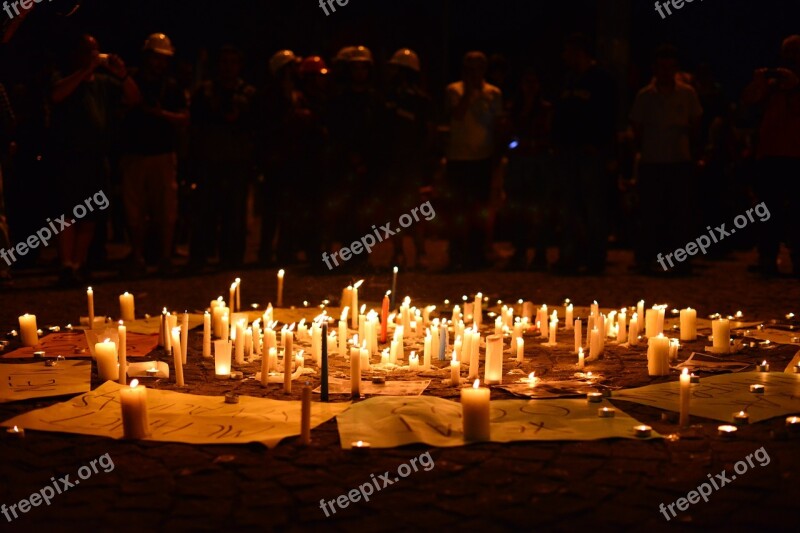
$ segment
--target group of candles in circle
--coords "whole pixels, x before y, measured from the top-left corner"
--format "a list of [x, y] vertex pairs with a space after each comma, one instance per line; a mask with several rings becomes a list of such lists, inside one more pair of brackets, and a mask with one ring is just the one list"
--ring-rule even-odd
[[[444, 362], [450, 352], [450, 385], [461, 386], [462, 360], [469, 366], [467, 378], [474, 386], [461, 389], [465, 438], [469, 440], [486, 440], [488, 436], [489, 388], [479, 387], [479, 347], [484, 346], [484, 384], [495, 385], [503, 382], [503, 338], [510, 337], [509, 351], [516, 354], [516, 362], [524, 362], [524, 334], [531, 330], [548, 340], [542, 346], [557, 347], [558, 311], [543, 305], [534, 312], [534, 303], [520, 300], [515, 306], [503, 305], [499, 314], [488, 312], [486, 316], [495, 317], [494, 333], [480, 338], [486, 298], [479, 292], [471, 302], [464, 296], [463, 308], [453, 305], [451, 319], [430, 317], [436, 306], [414, 307], [407, 296], [396, 312], [390, 312], [390, 290], [383, 298], [380, 314], [358, 304], [360, 281], [343, 289], [338, 328], [329, 333], [327, 310], [313, 320], [310, 329], [305, 321], [282, 327], [278, 337], [271, 303], [259, 318], [250, 322], [248, 313], [241, 312], [241, 281], [238, 277], [231, 286], [228, 304], [220, 297], [212, 302], [203, 317], [203, 358], [214, 358], [217, 379], [231, 379], [232, 362], [240, 366], [261, 356], [261, 384], [283, 383], [285, 393], [291, 394], [292, 380], [302, 374], [305, 363], [304, 351], [294, 352], [295, 328], [298, 341], [310, 341], [312, 360], [320, 368], [321, 401], [328, 401], [328, 352], [335, 352], [350, 359], [351, 392], [356, 398], [361, 395], [362, 373], [373, 366], [370, 358], [379, 353], [379, 342], [389, 346], [380, 352], [381, 360], [374, 366], [384, 370], [399, 368], [415, 371], [440, 370], [432, 365], [433, 356]], [[579, 369], [603, 355], [607, 338], [622, 346], [635, 346], [640, 343], [641, 317], [644, 317], [644, 333], [647, 338], [648, 375], [668, 376], [671, 361], [677, 360], [679, 340], [664, 336], [665, 305], [656, 305], [645, 311], [643, 299], [633, 308], [602, 314], [596, 301], [591, 305], [584, 346], [583, 320], [573, 318], [573, 303], [564, 303], [565, 330], [574, 332], [574, 351]], [[117, 342], [107, 339], [93, 346], [100, 379], [126, 382], [127, 373], [125, 321], [135, 320], [134, 297], [127, 292], [120, 296], [121, 317]], [[178, 315], [162, 310], [159, 345], [172, 352], [176, 385], [185, 386], [183, 366], [187, 362], [189, 314], [185, 311], [178, 326]], [[713, 353], [723, 354], [730, 352], [730, 324], [727, 318], [712, 320]], [[680, 311], [680, 341], [692, 341], [697, 339], [696, 310], [688, 308]], [[19, 317], [22, 343], [27, 346], [39, 344], [35, 316], [27, 314]], [[123, 395], [123, 412], [128, 404], [143, 406], [144, 386], [135, 382]], [[689, 383], [690, 375], [685, 371], [681, 378], [681, 422], [688, 418], [688, 388], [684, 399], [684, 379]], [[422, 342], [422, 359], [412, 350], [405, 366], [405, 338]], [[93, 290], [87, 290], [89, 324], [94, 325]], [[284, 271], [279, 271], [277, 302], [282, 305]], [[598, 411], [600, 417], [613, 417], [613, 408]], [[279, 367], [278, 346], [283, 356]], [[356, 332], [348, 342], [350, 328]], [[537, 380], [528, 378], [532, 387]]]

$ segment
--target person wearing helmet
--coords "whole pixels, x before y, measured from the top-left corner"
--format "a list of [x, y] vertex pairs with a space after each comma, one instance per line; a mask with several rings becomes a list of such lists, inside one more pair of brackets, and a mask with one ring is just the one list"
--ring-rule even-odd
[[[122, 59], [115, 55], [100, 56], [97, 40], [92, 35], [82, 35], [70, 53], [68, 75], [57, 74], [50, 93], [52, 105], [52, 155], [53, 168], [58, 169], [58, 179], [53, 183], [55, 196], [62, 208], [83, 203], [86, 198], [108, 188], [109, 176], [110, 140], [121, 106], [137, 104], [140, 94]], [[104, 223], [106, 212], [96, 211], [59, 232], [57, 239], [61, 269], [58, 283], [62, 286], [79, 286], [89, 274], [87, 262], [97, 223]]]
[[164, 274], [172, 271], [173, 238], [178, 209], [177, 160], [178, 136], [190, 124], [187, 98], [175, 79], [169, 75], [169, 65], [175, 51], [169, 38], [161, 32], [148, 36], [143, 48], [143, 65], [134, 78], [142, 94], [142, 103], [129, 112], [123, 126], [123, 146], [120, 164], [123, 182], [122, 186], [126, 215], [132, 243], [131, 275], [141, 275], [146, 272], [145, 245], [148, 223], [152, 225], [159, 240], [157, 248], [160, 269]]
[[330, 129], [333, 179], [338, 193], [330, 197], [327, 228], [331, 228], [335, 232], [329, 236], [332, 241], [349, 242], [363, 232], [363, 227], [369, 227], [383, 217], [379, 208], [380, 200], [377, 194], [381, 144], [386, 139], [382, 129], [383, 103], [372, 82], [373, 60], [371, 51], [363, 45], [341, 49], [335, 63], [339, 85], [330, 105], [329, 125]]
[[446, 90], [446, 101], [447, 113], [450, 119], [450, 137], [447, 158], [447, 182], [451, 216], [453, 217], [451, 243], [451, 268], [479, 269], [487, 265], [488, 237], [488, 214], [491, 182], [495, 155], [495, 131], [503, 109], [503, 99], [500, 89], [484, 81], [489, 61], [481, 51], [471, 51], [464, 56], [462, 81], [451, 83]]
[[[388, 62], [388, 74], [384, 121], [388, 142], [383, 145], [383, 176], [380, 181], [385, 206], [392, 206], [394, 214], [388, 218], [395, 218], [419, 203], [419, 192], [422, 186], [428, 184], [435, 160], [432, 147], [434, 135], [432, 101], [421, 85], [420, 59], [414, 51], [404, 48], [397, 51]], [[416, 252], [423, 242], [418, 238], [417, 247], [410, 246], [411, 242], [403, 237], [394, 240], [396, 255], [402, 255], [405, 269], [416, 267]], [[414, 235], [420, 237], [425, 225], [416, 225]]]
[[304, 248], [312, 246], [310, 226], [313, 214], [312, 205], [308, 200], [309, 196], [305, 190], [308, 179], [317, 177], [309, 175], [305, 146], [313, 120], [304, 97], [298, 86], [298, 68], [301, 60], [290, 50], [283, 50], [274, 54], [268, 63], [271, 75], [270, 84], [259, 99], [259, 135], [258, 144], [263, 158], [260, 162], [265, 177], [263, 190], [261, 243], [259, 253], [259, 260], [263, 265], [272, 266], [276, 260], [282, 265], [296, 263], [298, 251], [309, 252]]
[[192, 220], [190, 269], [202, 268], [218, 249], [221, 267], [241, 267], [244, 263], [247, 228], [247, 194], [253, 175], [254, 122], [252, 105], [256, 89], [240, 77], [243, 64], [243, 55], [237, 48], [227, 45], [219, 50], [215, 79], [203, 81], [192, 97], [191, 109], [192, 123], [191, 127], [192, 195]]
[[329, 96], [329, 70], [323, 58], [319, 56], [311, 56], [306, 58], [300, 63], [299, 72], [300, 87], [308, 102], [310, 108], [320, 117], [324, 117], [327, 107]]

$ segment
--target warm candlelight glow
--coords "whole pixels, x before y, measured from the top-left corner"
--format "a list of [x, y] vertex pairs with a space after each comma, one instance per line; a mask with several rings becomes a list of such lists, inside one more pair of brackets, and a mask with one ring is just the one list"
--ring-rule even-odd
[[478, 389], [480, 387], [479, 383], [479, 379], [476, 379], [473, 384], [473, 388], [476, 389]]
[[131, 381], [130, 386], [132, 388], [136, 388], [139, 384], [139, 383], [138, 379], [135, 379]]
[[364, 282], [363, 278], [362, 280], [360, 280], [353, 285], [353, 289], [358, 289]]

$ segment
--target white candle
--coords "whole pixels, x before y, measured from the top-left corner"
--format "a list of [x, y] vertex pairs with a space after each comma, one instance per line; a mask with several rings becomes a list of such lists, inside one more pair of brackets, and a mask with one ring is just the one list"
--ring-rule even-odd
[[95, 358], [97, 362], [98, 372], [100, 380], [105, 381], [111, 380], [116, 381], [119, 376], [119, 369], [116, 344], [108, 339], [95, 344]]
[[229, 292], [229, 300], [231, 311], [235, 312], [239, 310], [236, 305], [236, 284], [235, 282], [230, 285]]
[[524, 362], [524, 341], [522, 337], [517, 337], [516, 342], [516, 350], [517, 362]]
[[423, 370], [430, 370], [431, 364], [431, 356], [432, 338], [429, 330], [427, 330], [426, 336], [424, 340], [423, 361]]
[[123, 385], [127, 384], [127, 359], [126, 342], [127, 344], [126, 328], [121, 320], [118, 327], [119, 361], [119, 383]]
[[454, 358], [451, 362], [451, 382], [454, 387], [460, 385], [460, 368], [461, 366], [460, 361]]
[[230, 333], [229, 322], [230, 318], [226, 309], [225, 312], [221, 318], [220, 322], [221, 332], [220, 338], [225, 341], [229, 340]]
[[[553, 345], [557, 344], [556, 338], [557, 326], [558, 322], [554, 315], [554, 318], [550, 321], [549, 330], [549, 340], [548, 344]], [[555, 311], [554, 314], [555, 316]]]
[[[215, 370], [215, 377], [222, 379], [227, 379], [230, 377], [231, 369], [231, 346], [230, 341], [222, 340], [215, 340], [214, 344]], [[265, 374], [262, 367], [262, 384], [265, 384]]]
[[293, 352], [293, 346], [292, 342], [287, 342], [286, 347], [284, 350], [283, 366], [284, 378], [284, 394], [292, 394], [292, 362], [294, 357]]
[[648, 349], [647, 353], [648, 361], [648, 374], [651, 376], [662, 376], [669, 375], [669, 339], [662, 334], [648, 339]]
[[479, 359], [480, 337], [480, 333], [474, 330], [473, 329], [472, 335], [470, 361], [469, 371], [470, 379], [477, 379], [479, 372]]
[[[351, 311], [352, 309], [351, 325], [352, 329], [357, 329], [358, 325], [358, 312], [359, 308], [358, 303], [358, 291], [359, 287], [363, 284], [363, 280], [360, 280], [353, 285], [351, 296]], [[403, 324], [406, 326], [406, 323]]]
[[712, 332], [713, 344], [712, 349], [713, 353], [722, 354], [730, 353], [730, 327], [728, 319], [720, 319], [718, 320], [712, 320]]
[[251, 327], [248, 327], [244, 333], [244, 352], [245, 360], [250, 361], [253, 355], [253, 332]]
[[276, 307], [283, 307], [283, 300], [284, 278], [285, 273], [284, 269], [280, 269], [277, 274], [277, 294]]
[[475, 327], [479, 330], [481, 326], [482, 322], [482, 300], [483, 298], [482, 293], [477, 293], [474, 300], [473, 313], [473, 322]]
[[565, 321], [566, 323], [566, 329], [568, 329], [569, 330], [573, 328], [573, 304], [569, 303], [566, 307], [565, 315], [566, 315]]
[[122, 419], [125, 439], [139, 439], [146, 438], [149, 434], [149, 424], [147, 404], [147, 392], [145, 386], [139, 384], [138, 380], [134, 379], [128, 387], [120, 388], [120, 398]]
[[637, 304], [636, 314], [640, 317], [644, 317], [645, 316], [644, 309], [644, 304], [645, 304], [644, 300], [640, 300]]
[[595, 327], [590, 333], [589, 359], [594, 360], [598, 359], [601, 352], [601, 335], [600, 331]]
[[181, 351], [183, 364], [187, 364], [188, 350], [188, 344], [189, 318], [189, 314], [185, 311], [182, 316], [181, 329]]
[[235, 303], [237, 311], [241, 311], [241, 279], [237, 277], [235, 280], [236, 289], [235, 294]]
[[207, 311], [204, 314], [203, 347], [203, 358], [211, 358], [211, 316]]
[[94, 328], [94, 321], [95, 315], [94, 306], [93, 289], [90, 287], [88, 287], [87, 292], [88, 316], [88, 326], [90, 330]]
[[351, 394], [355, 397], [360, 397], [361, 393], [361, 363], [360, 350], [357, 346], [353, 346], [350, 351], [351, 381]]
[[346, 319], [344, 319], [339, 321], [339, 352], [342, 357], [346, 354], [347, 344], [347, 326]]
[[639, 327], [639, 317], [638, 313], [634, 313], [631, 319], [630, 324], [628, 336], [628, 342], [630, 346], [634, 346], [638, 345]]
[[649, 338], [658, 335], [657, 327], [658, 315], [658, 310], [655, 306], [652, 308], [646, 310], [645, 319], [645, 335]]
[[578, 368], [582, 370], [585, 368], [585, 359], [584, 352], [582, 347], [579, 347], [578, 352]]
[[20, 334], [22, 345], [26, 347], [32, 347], [38, 345], [39, 341], [38, 336], [38, 330], [36, 320], [36, 316], [27, 313], [19, 317]]
[[679, 424], [682, 428], [689, 424], [689, 410], [691, 386], [688, 368], [684, 368], [680, 376], [680, 415]]
[[486, 441], [490, 440], [490, 389], [479, 386], [479, 380], [475, 380], [473, 387], [462, 388], [460, 397], [462, 409], [463, 432], [465, 441]]
[[582, 319], [578, 319], [574, 321], [574, 353], [578, 353], [582, 345]]
[[485, 367], [485, 382], [489, 384], [498, 384], [502, 383], [503, 359], [503, 348], [502, 337], [497, 335], [491, 335], [486, 338]]
[[244, 320], [238, 320], [235, 325], [235, 334], [236, 336], [234, 341], [235, 347], [235, 363], [238, 365], [242, 365], [245, 363], [244, 354], [245, 337], [244, 332]]
[[409, 357], [409, 368], [411, 371], [415, 371], [419, 370], [419, 359], [418, 355], [414, 354], [416, 353], [412, 351]]
[[119, 296], [120, 311], [121, 319], [124, 321], [135, 321], [135, 309], [134, 296], [126, 291], [125, 293]]
[[176, 383], [178, 387], [182, 387], [186, 384], [184, 383], [183, 362], [183, 357], [181, 351], [181, 328], [175, 326], [172, 330], [172, 341], [173, 357], [175, 368]]
[[680, 311], [680, 340], [687, 341], [695, 341], [697, 336], [696, 327], [696, 310], [691, 308], [687, 308]]

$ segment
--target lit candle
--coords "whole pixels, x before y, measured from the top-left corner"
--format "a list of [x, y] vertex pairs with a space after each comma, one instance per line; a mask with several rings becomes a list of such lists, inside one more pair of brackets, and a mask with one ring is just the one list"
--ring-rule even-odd
[[125, 293], [119, 296], [120, 311], [121, 319], [124, 321], [135, 321], [135, 311], [134, 296], [126, 291]]
[[639, 329], [639, 315], [636, 313], [634, 313], [631, 319], [629, 327], [628, 340], [629, 346], [634, 346], [638, 345]]
[[389, 295], [391, 291], [388, 291], [384, 297], [382, 302], [381, 315], [381, 326], [380, 343], [387, 343], [387, 334], [388, 318], [389, 308], [390, 304]]
[[119, 348], [119, 383], [123, 385], [127, 384], [127, 365], [126, 334], [126, 328], [123, 324], [123, 320], [120, 320], [118, 328]]
[[611, 418], [615, 417], [615, 409], [610, 407], [603, 407], [598, 409], [598, 416], [601, 418]]
[[477, 330], [479, 330], [481, 326], [482, 320], [482, 300], [483, 298], [482, 293], [478, 292], [475, 297], [473, 308], [473, 323]]
[[689, 307], [680, 311], [680, 340], [687, 341], [693, 341], [697, 339], [696, 322], [696, 310]]
[[129, 387], [120, 388], [120, 398], [124, 436], [128, 439], [141, 439], [149, 436], [149, 425], [147, 405], [147, 392], [145, 386], [139, 384], [138, 380], [133, 379]]
[[448, 338], [447, 340], [448, 333], [447, 324], [445, 319], [443, 319], [440, 326], [439, 337], [439, 352], [438, 357], [440, 361], [445, 361], [446, 350], [448, 343]]
[[284, 394], [292, 394], [292, 361], [294, 357], [293, 354], [293, 346], [291, 342], [288, 342], [284, 350], [283, 365], [284, 389]]
[[361, 393], [361, 362], [360, 349], [354, 345], [350, 351], [351, 381], [351, 393], [353, 397], [360, 397]]
[[488, 384], [498, 384], [502, 383], [503, 360], [503, 350], [502, 337], [495, 335], [486, 336], [485, 369], [485, 382]]
[[601, 334], [599, 330], [595, 327], [590, 333], [589, 358], [591, 361], [598, 359], [601, 352]]
[[395, 308], [395, 301], [396, 289], [398, 270], [398, 266], [393, 267], [393, 271], [392, 286], [390, 291], [391, 297], [390, 308], [393, 309]]
[[578, 353], [582, 345], [582, 323], [581, 319], [574, 320], [574, 353]]
[[637, 304], [636, 314], [640, 317], [644, 317], [645, 316], [644, 309], [644, 304], [645, 304], [644, 300], [640, 300]]
[[719, 425], [718, 428], [718, 434], [720, 437], [729, 439], [735, 437], [737, 432], [737, 427], [730, 425]]
[[617, 321], [617, 335], [616, 339], [618, 344], [622, 344], [627, 342], [626, 319], [626, 313], [623, 308], [618, 316]]
[[211, 358], [211, 316], [207, 310], [204, 314], [203, 346], [203, 358]]
[[412, 371], [418, 371], [419, 369], [419, 359], [418, 355], [414, 354], [416, 353], [412, 351], [409, 357], [409, 369]]
[[[351, 329], [358, 329], [358, 313], [359, 307], [358, 303], [359, 299], [358, 288], [362, 285], [364, 280], [360, 280], [354, 284], [351, 295], [351, 309], [352, 313], [351, 322]], [[403, 326], [406, 326], [405, 322]]]
[[743, 425], [747, 425], [749, 422], [749, 414], [744, 411], [741, 411], [733, 413], [733, 419], [734, 425], [738, 426]]
[[183, 361], [183, 357], [181, 351], [181, 328], [177, 327], [172, 329], [172, 345], [175, 370], [176, 383], [178, 387], [182, 387], [186, 384], [184, 382]]
[[566, 307], [565, 315], [566, 315], [565, 321], [566, 323], [566, 329], [568, 330], [573, 329], [573, 304], [569, 303]]
[[554, 311], [549, 327], [549, 340], [548, 344], [552, 346], [557, 344], [556, 337], [557, 327], [558, 321], [556, 317], [556, 312]]
[[713, 341], [712, 352], [718, 354], [725, 354], [730, 352], [730, 327], [728, 319], [720, 319], [716, 320], [712, 320], [712, 337]]
[[94, 319], [95, 317], [94, 306], [93, 289], [90, 287], [88, 287], [87, 292], [88, 314], [88, 326], [90, 330], [94, 328]]
[[[215, 377], [218, 379], [230, 379], [231, 365], [231, 346], [230, 341], [222, 340], [216, 340], [214, 344], [215, 370]], [[266, 385], [268, 371], [264, 373], [264, 362], [268, 361], [265, 357], [262, 363], [262, 385]]]
[[181, 346], [182, 360], [183, 364], [187, 364], [188, 350], [189, 315], [186, 310], [182, 316], [181, 331]]
[[757, 370], [760, 372], [769, 372], [769, 364], [768, 364], [765, 359], [760, 365], [757, 365]]
[[598, 403], [602, 402], [603, 398], [603, 397], [602, 393], [598, 392], [589, 392], [591, 393], [587, 393], [587, 401], [590, 403]]
[[463, 433], [465, 441], [486, 441], [490, 440], [490, 389], [479, 386], [479, 380], [475, 380], [473, 386], [461, 389], [460, 397], [462, 408]]
[[244, 320], [238, 320], [235, 325], [235, 337], [234, 341], [235, 353], [235, 363], [238, 365], [242, 365], [245, 363], [244, 356], [244, 346], [245, 342], [244, 329]]
[[524, 341], [522, 337], [517, 337], [516, 342], [516, 346], [517, 362], [523, 362], [524, 360]]
[[226, 309], [220, 320], [221, 335], [220, 336], [221, 340], [228, 341], [230, 336], [230, 332], [229, 323], [230, 317]]
[[235, 280], [235, 287], [236, 285], [235, 296], [236, 310], [240, 312], [242, 308], [241, 305], [241, 279], [237, 277]]
[[649, 438], [652, 433], [652, 428], [647, 425], [638, 425], [634, 427], [635, 436], [639, 438]]
[[584, 352], [582, 347], [578, 347], [578, 368], [582, 370], [585, 368], [585, 359]]
[[311, 441], [311, 389], [309, 386], [304, 386], [302, 390], [301, 411], [301, 431], [300, 444], [308, 446]]
[[109, 339], [104, 339], [106, 340], [95, 344], [95, 358], [97, 363], [99, 379], [103, 381], [114, 380], [118, 380], [119, 374], [119, 369], [116, 344]]
[[793, 432], [800, 430], [800, 417], [796, 416], [790, 416], [785, 419], [785, 424], [788, 430]]
[[[342, 315], [346, 318], [344, 318], [339, 321], [339, 353], [342, 357], [346, 354], [347, 340], [347, 331], [346, 312]], [[345, 307], [345, 311], [349, 308]]]
[[480, 333], [473, 328], [472, 335], [472, 340], [470, 346], [470, 351], [471, 349], [469, 371], [470, 379], [477, 379], [479, 372], [479, 359], [480, 337]]
[[648, 349], [647, 353], [648, 363], [648, 374], [651, 376], [660, 376], [669, 375], [669, 356], [670, 340], [661, 333], [656, 336], [648, 339]]
[[328, 329], [327, 320], [323, 319], [321, 330], [322, 332], [322, 338], [326, 340], [321, 345], [321, 367], [320, 371], [321, 375], [321, 401], [328, 402], [329, 398], [328, 353], [327, 333]]
[[454, 386], [460, 386], [460, 368], [461, 366], [460, 361], [454, 358], [451, 362], [451, 384]]
[[750, 392], [753, 393], [759, 394], [763, 394], [765, 390], [765, 386], [758, 384], [751, 384], [749, 388]]
[[36, 320], [36, 316], [27, 313], [19, 317], [20, 334], [22, 345], [26, 347], [32, 347], [38, 345], [39, 341], [38, 336], [38, 330]]
[[280, 269], [277, 274], [277, 294], [276, 307], [283, 307], [283, 300], [284, 278], [285, 273], [284, 269]]
[[689, 424], [689, 408], [691, 392], [691, 383], [688, 368], [684, 368], [680, 376], [680, 413], [679, 424], [682, 428]]

